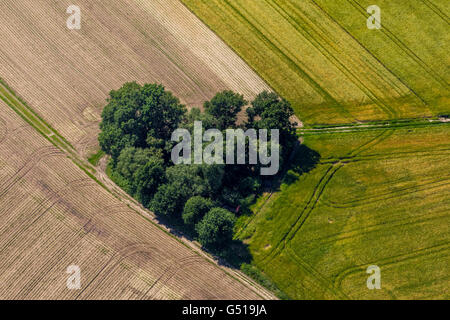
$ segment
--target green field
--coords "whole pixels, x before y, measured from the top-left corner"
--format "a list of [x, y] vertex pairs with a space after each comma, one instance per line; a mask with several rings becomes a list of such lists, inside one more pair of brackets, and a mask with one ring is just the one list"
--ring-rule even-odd
[[361, 0], [182, 0], [189, 8], [226, 42], [263, 77], [274, 90], [290, 101], [303, 122], [308, 125], [346, 123], [387, 119], [400, 119], [435, 116], [450, 113], [449, 78], [449, 20], [447, 14], [450, 8], [449, 1], [425, 0], [395, 1], [381, 0], [376, 3], [381, 9], [382, 30], [367, 30], [366, 21], [368, 15], [365, 10], [373, 1]]
[[[304, 143], [298, 151], [282, 185], [261, 197], [255, 205], [253, 215], [239, 218], [236, 236], [248, 244], [256, 266], [262, 271], [289, 297], [295, 299], [428, 299], [449, 298], [450, 276], [448, 269], [450, 256], [450, 123], [422, 119], [450, 115], [449, 65], [450, 37], [448, 31], [450, 2], [434, 0], [387, 1], [340, 0], [181, 0], [190, 9], [227, 43], [281, 95], [289, 101], [305, 126], [301, 131]], [[366, 8], [374, 3], [380, 7], [382, 28], [378, 30], [368, 30]], [[365, 284], [369, 275], [365, 271], [370, 264], [381, 267], [381, 290], [369, 290]]]
[[[450, 260], [450, 167], [450, 131], [447, 123], [417, 129], [373, 130], [359, 132], [306, 135], [304, 145], [321, 155], [314, 169], [301, 175], [285, 184], [251, 217], [241, 219], [239, 237], [249, 244], [256, 265], [268, 275], [291, 298], [318, 299], [360, 298], [365, 299], [449, 298], [450, 275], [448, 271]], [[370, 265], [377, 265], [381, 268], [382, 290], [368, 290], [366, 286], [366, 268]], [[304, 167], [306, 157], [298, 154], [296, 166]]]

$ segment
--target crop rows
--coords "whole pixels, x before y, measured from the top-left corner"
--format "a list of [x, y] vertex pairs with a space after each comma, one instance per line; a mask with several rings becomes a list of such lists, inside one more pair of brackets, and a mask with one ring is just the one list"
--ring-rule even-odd
[[139, 0], [107, 1], [82, 0], [77, 2], [82, 14], [81, 30], [69, 30], [66, 26], [66, 8], [74, 3], [70, 0], [56, 1], [38, 0], [34, 1], [20, 0], [16, 1], [2, 1], [0, 5], [0, 17], [2, 32], [0, 43], [0, 76], [43, 118], [73, 145], [78, 152], [87, 155], [97, 148], [97, 135], [101, 109], [110, 90], [117, 89], [126, 81], [137, 81], [141, 83], [159, 82], [163, 84], [189, 106], [200, 106], [220, 90], [230, 89], [243, 93], [249, 98], [269, 87], [229, 48], [178, 1], [174, 0], [143, 1]]
[[[166, 233], [113, 196], [73, 163], [65, 152], [53, 145], [22, 119], [6, 103], [0, 101], [2, 138], [0, 142], [0, 244], [0, 297], [4, 299], [151, 299], [190, 298], [199, 299], [248, 298], [261, 298], [252, 288], [240, 282]], [[65, 286], [68, 275], [65, 271], [69, 265], [77, 265], [81, 268], [82, 290], [70, 290]]]
[[[449, 197], [448, 166], [448, 125], [441, 126], [417, 129], [404, 129], [366, 132], [325, 134], [305, 137], [306, 144], [321, 153], [320, 147], [332, 145], [335, 151], [327, 150], [325, 157], [311, 173], [304, 174], [294, 186], [287, 186], [280, 192], [273, 195], [245, 229], [252, 230], [249, 242], [257, 264], [275, 280], [291, 297], [327, 298], [364, 297], [381, 298], [424, 297], [431, 298], [442, 297], [441, 289], [448, 284], [445, 272], [441, 273], [442, 264], [449, 259], [448, 242], [448, 201]], [[365, 268], [371, 264], [379, 265], [383, 270], [389, 268], [389, 278], [385, 280], [386, 290], [378, 294], [365, 290]], [[400, 273], [405, 268], [410, 268], [410, 278], [402, 280]], [[410, 252], [421, 251], [414, 261], [406, 259]], [[417, 270], [414, 263], [428, 264]], [[277, 268], [282, 268], [287, 274], [281, 274]], [[411, 286], [402, 290], [411, 279]], [[434, 250], [436, 246], [443, 249], [438, 251]], [[394, 149], [403, 154], [397, 155]], [[439, 278], [442, 282], [435, 284]], [[423, 280], [418, 279], [420, 273]]]
[[[243, 0], [182, 0], [185, 4], [226, 41], [278, 92], [292, 103], [297, 114], [308, 125], [345, 123], [386, 119], [412, 118], [436, 115], [448, 110], [448, 77], [436, 63], [441, 59], [448, 62], [446, 50], [432, 44], [442, 41], [437, 34], [445, 35], [448, 21], [442, 20], [443, 14], [438, 15], [435, 7], [431, 10], [418, 0], [417, 8], [400, 4], [392, 5], [388, 0], [378, 4], [383, 11], [383, 28], [378, 31], [368, 30], [366, 26], [367, 13], [365, 8], [373, 3], [366, 1], [342, 0], [338, 1], [318, 0], [299, 1], [277, 0], [248, 1]], [[428, 47], [423, 46], [417, 34], [427, 38]], [[413, 10], [423, 10], [425, 14], [415, 15]], [[414, 17], [414, 26], [407, 22]], [[432, 82], [434, 89], [429, 90]]]

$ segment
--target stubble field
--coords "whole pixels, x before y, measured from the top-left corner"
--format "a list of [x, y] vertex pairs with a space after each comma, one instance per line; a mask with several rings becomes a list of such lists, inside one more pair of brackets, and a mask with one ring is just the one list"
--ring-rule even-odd
[[[19, 0], [0, 3], [0, 169], [0, 299], [270, 299], [275, 297], [241, 274], [224, 267], [220, 267], [191, 243], [177, 239], [155, 223], [152, 216], [129, 201], [105, 175], [90, 166], [85, 160], [87, 155], [96, 150], [100, 112], [109, 91], [118, 88], [126, 81], [161, 82], [189, 106], [199, 106], [219, 90], [232, 89], [251, 97], [267, 86], [243, 61], [178, 1], [76, 1], [82, 11], [82, 27], [79, 31], [66, 29], [66, 9], [74, 1], [25, 1]], [[69, 290], [65, 284], [69, 276], [66, 271], [71, 264], [81, 268], [81, 290]]]
[[69, 30], [65, 24], [69, 16], [65, 11], [74, 1], [35, 0], [1, 1], [0, 6], [1, 35], [0, 40], [0, 76], [32, 106], [34, 110], [59, 132], [80, 152], [87, 156], [97, 149], [97, 136], [101, 110], [110, 90], [117, 89], [125, 82], [132, 81], [143, 83], [157, 82], [163, 84], [189, 106], [200, 106], [220, 90], [231, 89], [251, 97], [268, 87], [241, 59], [177, 0], [146, 0], [100, 1], [84, 0], [76, 1], [81, 10], [82, 24], [80, 30]]
[[[292, 298], [369, 299], [421, 298], [425, 299], [448, 298], [449, 230], [449, 123], [424, 122], [418, 118], [449, 114], [448, 3], [434, 0], [381, 1], [383, 29], [370, 32], [366, 26], [368, 0], [261, 0], [181, 0], [233, 49], [229, 48], [177, 0], [78, 1], [84, 17], [81, 31], [67, 31], [65, 10], [71, 1], [18, 0], [0, 2], [0, 76], [32, 107], [36, 115], [19, 102], [13, 103], [3, 80], [0, 84], [0, 95], [9, 105], [0, 101], [0, 179], [1, 240], [0, 288], [4, 298], [244, 298], [273, 297], [269, 294], [237, 281], [168, 235], [104, 189], [73, 162], [75, 155], [85, 157], [96, 150], [99, 116], [109, 90], [119, 88], [125, 81], [162, 82], [189, 106], [197, 106], [221, 89], [233, 89], [250, 97], [268, 87], [256, 73], [290, 102], [306, 126], [302, 131], [305, 146], [321, 155], [316, 167], [288, 180], [269, 197], [260, 199], [253, 216], [240, 218], [237, 236], [248, 243], [256, 265]], [[67, 265], [80, 264], [88, 284], [82, 292], [69, 292], [65, 285]], [[381, 266], [383, 290], [367, 290], [365, 269], [371, 264]], [[377, 121], [368, 127], [334, 127], [330, 125]], [[298, 154], [293, 164], [305, 168], [304, 154]], [[18, 118], [12, 108], [28, 121]], [[395, 120], [413, 118], [399, 124]]]

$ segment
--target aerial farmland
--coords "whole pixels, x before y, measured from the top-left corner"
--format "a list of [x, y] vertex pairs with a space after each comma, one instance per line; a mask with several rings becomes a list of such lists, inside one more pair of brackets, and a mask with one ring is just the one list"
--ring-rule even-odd
[[[300, 130], [305, 150], [300, 150], [292, 165], [294, 178], [286, 179], [277, 192], [267, 194], [255, 207], [256, 214], [242, 218], [237, 236], [249, 244], [256, 264], [274, 280], [292, 299], [436, 299], [449, 298], [449, 219], [450, 199], [448, 150], [450, 146], [448, 121], [449, 109], [449, 69], [448, 1], [377, 1], [383, 16], [382, 29], [369, 31], [365, 22], [368, 15], [365, 9], [373, 2], [348, 0], [290, 1], [276, 0], [254, 1], [207, 1], [183, 0], [185, 4], [228, 43], [278, 92], [291, 102], [296, 113], [306, 126]], [[367, 290], [363, 283], [370, 264], [390, 271], [382, 290]]]
[[[0, 9], [0, 300], [445, 300], [450, 298], [450, 177], [449, 2], [442, 0], [385, 1], [339, 0], [3, 0]], [[195, 309], [190, 305], [180, 315], [213, 314], [219, 309]], [[263, 304], [250, 309], [242, 302], [246, 314], [267, 314]]]

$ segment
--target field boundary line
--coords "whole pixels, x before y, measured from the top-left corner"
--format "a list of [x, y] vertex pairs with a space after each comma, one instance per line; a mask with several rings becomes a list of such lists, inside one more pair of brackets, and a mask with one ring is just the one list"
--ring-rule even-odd
[[348, 111], [344, 106], [335, 99], [323, 88], [304, 70], [291, 58], [278, 47], [266, 36], [251, 22], [232, 4], [227, 0], [223, 0], [239, 19], [249, 26], [250, 29], [254, 31], [255, 34], [260, 40], [271, 48], [273, 52], [278, 54], [279, 56], [299, 73], [303, 76], [303, 80], [307, 83], [320, 95], [326, 100], [324, 101], [331, 103], [333, 107], [338, 107], [351, 118], [354, 118]]
[[[61, 139], [63, 143], [71, 149], [76, 150], [71, 143], [66, 140], [62, 135], [47, 122], [37, 113], [30, 107], [28, 105], [21, 97], [16, 94], [14, 90], [12, 90], [4, 80], [0, 76], [0, 96], [6, 90], [12, 97], [12, 99], [7, 96], [5, 97], [12, 103], [18, 107], [22, 107], [30, 113], [36, 118], [37, 118], [36, 123], [40, 122], [40, 126], [44, 126], [60, 139]], [[13, 99], [16, 99], [18, 103], [14, 103]]]

